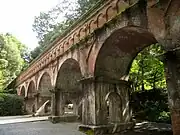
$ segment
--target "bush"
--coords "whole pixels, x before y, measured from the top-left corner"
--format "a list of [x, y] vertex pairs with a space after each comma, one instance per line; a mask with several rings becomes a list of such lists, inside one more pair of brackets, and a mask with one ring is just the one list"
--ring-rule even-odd
[[18, 115], [22, 115], [23, 113], [23, 99], [20, 97], [16, 95], [12, 94], [0, 93], [0, 116], [9, 116]]
[[165, 90], [159, 89], [155, 89], [155, 90], [137, 91], [133, 92], [131, 95], [131, 106], [133, 110], [133, 113], [136, 119], [145, 120], [156, 122], [171, 123], [170, 114], [168, 106], [168, 98], [167, 93]]

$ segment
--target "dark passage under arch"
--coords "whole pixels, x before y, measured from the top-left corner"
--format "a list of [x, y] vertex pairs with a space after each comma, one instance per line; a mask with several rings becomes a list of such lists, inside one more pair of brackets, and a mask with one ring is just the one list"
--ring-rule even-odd
[[78, 115], [78, 105], [81, 99], [82, 95], [82, 91], [80, 90], [80, 86], [78, 82], [82, 77], [81, 70], [78, 62], [75, 60], [71, 58], [69, 59], [67, 59], [61, 66], [58, 72], [56, 83], [56, 87], [57, 91], [56, 96], [56, 110], [55, 112], [57, 116], [64, 115], [65, 113], [65, 106], [67, 106], [68, 107], [65, 101], [72, 101], [73, 107], [73, 114]]

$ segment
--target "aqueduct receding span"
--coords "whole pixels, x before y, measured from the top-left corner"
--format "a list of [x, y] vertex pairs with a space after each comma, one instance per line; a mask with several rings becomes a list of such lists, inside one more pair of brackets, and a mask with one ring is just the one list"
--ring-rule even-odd
[[[131, 111], [129, 105], [129, 92], [131, 89], [128, 79], [129, 70], [133, 60], [142, 49], [152, 44], [159, 43], [162, 45], [166, 52], [162, 57], [165, 64], [165, 68], [169, 99], [169, 103], [172, 119], [173, 131], [174, 135], [180, 135], [180, 130], [179, 126], [180, 120], [180, 87], [179, 83], [180, 79], [180, 74], [179, 70], [180, 58], [179, 50], [180, 44], [180, 0], [175, 0], [108, 0], [102, 4], [98, 4], [90, 13], [86, 14], [64, 34], [54, 41], [52, 45], [44, 52], [23, 72], [19, 76], [16, 83], [18, 94], [25, 97], [26, 110], [30, 113], [36, 110], [47, 100], [51, 100], [51, 118], [57, 118], [65, 115], [64, 109], [66, 102], [70, 102], [74, 105], [73, 114], [79, 116], [82, 122], [81, 128], [93, 128], [96, 134], [103, 134], [106, 132], [118, 132], [124, 128], [128, 128], [132, 125], [131, 118]], [[103, 128], [106, 124], [106, 130]], [[110, 117], [107, 119], [107, 114]], [[109, 111], [107, 108], [109, 105]]]

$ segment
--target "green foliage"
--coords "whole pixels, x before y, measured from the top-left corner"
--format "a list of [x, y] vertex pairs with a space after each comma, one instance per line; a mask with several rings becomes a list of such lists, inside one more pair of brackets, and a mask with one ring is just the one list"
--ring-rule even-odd
[[152, 90], [140, 91], [136, 91], [131, 94], [131, 99], [130, 103], [132, 107], [133, 111], [133, 113], [136, 119], [146, 120], [156, 122], [160, 122], [169, 123], [171, 122], [170, 118], [170, 114], [168, 106], [168, 98], [166, 90], [158, 89], [154, 89]]
[[[32, 60], [33, 59], [35, 59], [41, 52], [45, 50], [46, 47], [52, 43], [55, 39], [61, 35], [74, 23], [85, 13], [92, 7], [97, 3], [97, 0], [81, 0], [73, 1], [63, 0], [53, 8], [47, 12], [41, 12], [39, 16], [35, 17], [34, 23], [33, 26], [33, 31], [37, 33], [37, 37], [39, 40], [39, 46], [34, 49], [31, 53]], [[100, 0], [103, 1], [105, 0]], [[58, 21], [61, 20], [60, 22]]]
[[80, 131], [85, 133], [87, 135], [94, 135], [94, 133], [92, 129], [88, 129], [86, 130], [80, 129]]
[[157, 122], [162, 122], [171, 123], [170, 118], [168, 104], [167, 88], [166, 83], [164, 72], [164, 65], [158, 58], [157, 60], [157, 56], [164, 53], [160, 45], [156, 44], [157, 45], [152, 45], [146, 48], [139, 53], [136, 57], [132, 64], [132, 66], [130, 72], [130, 79], [133, 84], [132, 86], [133, 86], [134, 91], [131, 95], [131, 105], [133, 109], [134, 114], [137, 119], [147, 120]]
[[4, 89], [4, 87], [6, 87], [22, 70], [24, 68], [27, 66], [28, 66], [28, 62], [26, 62], [26, 56], [28, 52], [27, 53], [27, 48], [21, 43], [15, 37], [10, 34], [6, 33], [8, 34], [2, 35], [4, 34], [0, 34], [0, 70], [0, 89]]
[[88, 130], [84, 133], [86, 133], [86, 135], [94, 135], [94, 132], [92, 130]]
[[140, 90], [160, 88], [166, 89], [166, 82], [164, 74], [164, 64], [158, 59], [155, 57], [163, 53], [163, 51], [160, 45], [156, 44], [157, 45], [152, 45], [146, 48], [141, 52], [138, 55], [133, 62], [132, 65], [130, 72], [130, 79], [133, 83], [133, 86], [135, 91]]
[[166, 123], [171, 123], [171, 119], [170, 112], [167, 112], [164, 111], [160, 112], [160, 114], [158, 118], [158, 121]]
[[22, 115], [23, 113], [23, 99], [16, 95], [10, 94], [0, 93], [0, 116], [9, 116], [18, 115]]

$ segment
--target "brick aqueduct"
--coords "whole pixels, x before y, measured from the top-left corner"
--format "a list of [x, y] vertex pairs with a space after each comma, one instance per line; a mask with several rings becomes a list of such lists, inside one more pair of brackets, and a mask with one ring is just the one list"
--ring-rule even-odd
[[62, 117], [66, 117], [64, 108], [67, 101], [73, 102], [73, 114], [77, 116], [81, 121], [80, 129], [93, 129], [95, 134], [115, 133], [125, 128], [129, 128], [132, 126], [131, 111], [129, 105], [129, 93], [131, 89], [128, 79], [128, 74], [132, 61], [141, 50], [148, 46], [156, 43], [160, 43], [166, 52], [160, 57], [165, 65], [165, 69], [169, 99], [169, 104], [172, 118], [173, 132], [174, 135], [180, 135], [180, 70], [180, 55], [179, 51], [180, 43], [180, 0], [107, 0], [105, 3], [96, 5], [96, 7], [86, 14], [65, 33], [60, 37], [43, 53], [23, 72], [18, 76], [16, 84], [18, 95], [25, 96], [25, 107], [27, 112], [31, 113], [37, 110], [47, 100], [51, 100], [51, 121]]

